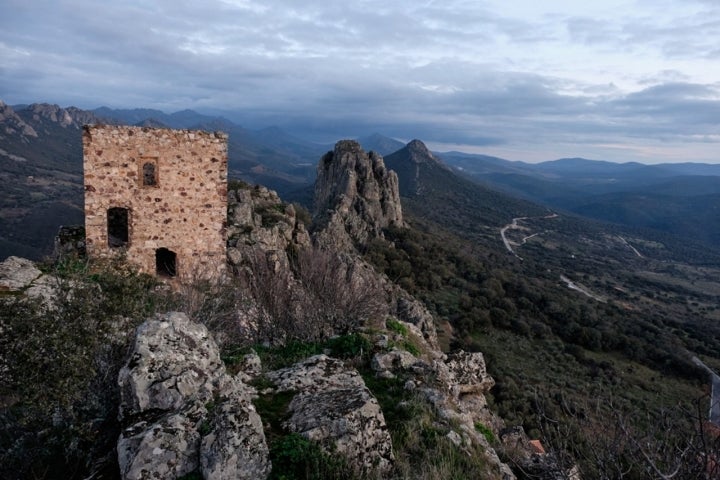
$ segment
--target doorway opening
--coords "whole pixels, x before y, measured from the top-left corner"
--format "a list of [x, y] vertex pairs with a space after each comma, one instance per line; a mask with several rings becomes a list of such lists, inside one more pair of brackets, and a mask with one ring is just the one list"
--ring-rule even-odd
[[156, 273], [161, 276], [168, 277], [175, 277], [177, 272], [176, 263], [177, 257], [175, 252], [163, 247], [156, 249], [155, 255], [156, 263]]

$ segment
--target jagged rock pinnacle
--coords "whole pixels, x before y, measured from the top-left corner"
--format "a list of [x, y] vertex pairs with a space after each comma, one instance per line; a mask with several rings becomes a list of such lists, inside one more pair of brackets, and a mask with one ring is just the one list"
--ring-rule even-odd
[[402, 208], [401, 209], [397, 174], [386, 169], [382, 156], [373, 152], [366, 154], [357, 141], [343, 140], [337, 143], [333, 151], [326, 154], [320, 160], [315, 188], [315, 197], [314, 210], [319, 225], [324, 231], [325, 240], [337, 244], [348, 243], [362, 244], [374, 237], [382, 235], [382, 229], [392, 225], [403, 225]]

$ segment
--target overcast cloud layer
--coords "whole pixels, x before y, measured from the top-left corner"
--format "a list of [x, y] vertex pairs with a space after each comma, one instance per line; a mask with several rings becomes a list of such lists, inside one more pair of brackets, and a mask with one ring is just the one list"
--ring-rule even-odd
[[171, 112], [187, 108], [209, 113], [219, 112], [252, 128], [275, 124], [306, 138], [325, 141], [377, 132], [405, 140], [420, 138], [437, 150], [456, 149], [530, 161], [572, 156], [651, 163], [674, 161], [720, 162], [720, 3], [715, 0], [605, 0], [596, 3], [571, 0], [412, 0], [331, 2], [327, 0], [147, 0], [3, 0], [0, 4], [0, 98], [9, 104], [45, 102], [90, 109], [104, 105], [119, 108], [148, 107]]

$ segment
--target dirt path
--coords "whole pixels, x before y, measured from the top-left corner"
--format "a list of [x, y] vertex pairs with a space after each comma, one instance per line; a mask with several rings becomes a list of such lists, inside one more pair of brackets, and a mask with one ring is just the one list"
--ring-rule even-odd
[[567, 287], [571, 289], [579, 292], [597, 301], [602, 303], [606, 303], [606, 300], [602, 297], [591, 292], [582, 286], [577, 284], [568, 278], [564, 275], [560, 275], [560, 280], [566, 283]]
[[644, 258], [642, 254], [634, 247], [627, 242], [622, 236], [618, 236], [622, 243], [631, 249], [638, 257], [643, 258]]
[[[549, 219], [558, 217], [558, 214], [553, 213], [543, 217], [519, 217], [513, 218], [512, 222], [501, 228], [500, 233], [503, 242], [507, 250], [516, 257], [521, 260], [524, 260], [513, 250], [513, 245], [519, 245], [516, 243], [512, 242], [507, 238], [506, 234], [508, 230], [514, 230], [527, 228], [520, 225], [519, 222], [532, 218]], [[520, 244], [521, 245], [526, 243], [528, 239], [539, 235], [542, 233], [538, 232], [523, 238]]]

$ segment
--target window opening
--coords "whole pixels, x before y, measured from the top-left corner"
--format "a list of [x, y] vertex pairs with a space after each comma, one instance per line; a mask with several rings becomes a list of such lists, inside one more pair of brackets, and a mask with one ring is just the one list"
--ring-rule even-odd
[[157, 173], [157, 165], [153, 162], [147, 162], [143, 164], [142, 169], [143, 186], [157, 186], [158, 182]]
[[156, 273], [161, 276], [172, 277], [176, 277], [176, 253], [164, 247], [157, 249], [155, 254], [156, 262]]
[[127, 246], [129, 242], [129, 210], [126, 208], [118, 207], [114, 207], [107, 210], [107, 228], [108, 246], [112, 248], [117, 248]]

